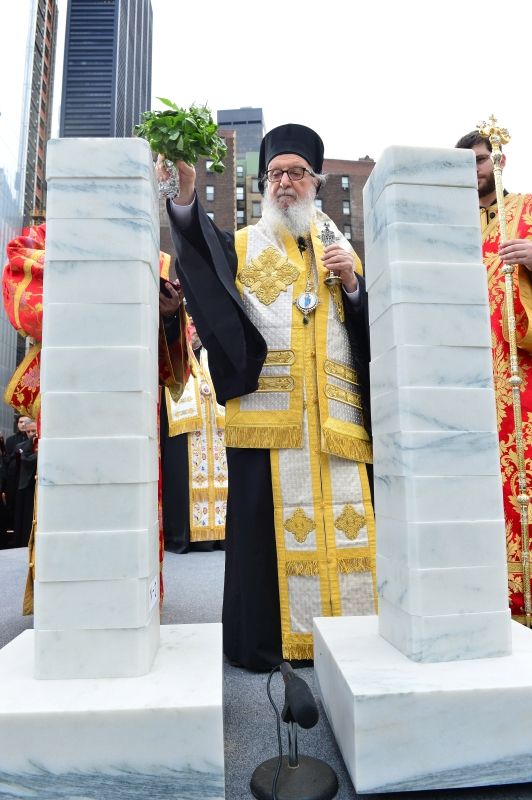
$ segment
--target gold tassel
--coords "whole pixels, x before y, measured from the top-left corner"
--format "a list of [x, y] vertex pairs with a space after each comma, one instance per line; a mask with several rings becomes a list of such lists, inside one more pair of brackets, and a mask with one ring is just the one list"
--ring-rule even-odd
[[287, 645], [283, 644], [283, 658], [289, 661], [292, 660], [313, 660], [314, 655], [313, 652], [313, 645], [305, 643], [297, 644], [292, 643]]
[[288, 560], [286, 563], [286, 576], [315, 576], [319, 574], [319, 566], [317, 560], [298, 561]]
[[190, 528], [190, 542], [217, 541], [221, 541], [225, 539], [225, 528], [221, 527], [212, 528], [207, 527], [203, 528]]
[[302, 427], [298, 425], [275, 428], [270, 426], [255, 426], [233, 425], [226, 422], [225, 435], [225, 446], [230, 447], [269, 449], [300, 448], [302, 444]]
[[372, 454], [372, 447], [370, 442], [340, 434], [325, 427], [322, 430], [322, 446], [325, 452], [336, 456], [354, 461], [368, 463], [372, 463], [373, 459]]
[[337, 562], [337, 568], [339, 573], [348, 574], [356, 572], [371, 572], [373, 568], [372, 559], [369, 557], [356, 557], [354, 558], [340, 558]]
[[195, 432], [202, 429], [203, 425], [203, 421], [200, 415], [193, 415], [195, 416], [179, 420], [169, 420], [169, 436], [172, 437], [184, 434]]
[[213, 488], [212, 492], [208, 492], [207, 487], [190, 487], [190, 496], [193, 501], [198, 502], [209, 502], [209, 500], [220, 500], [222, 501], [227, 499], [227, 486], [217, 486]]

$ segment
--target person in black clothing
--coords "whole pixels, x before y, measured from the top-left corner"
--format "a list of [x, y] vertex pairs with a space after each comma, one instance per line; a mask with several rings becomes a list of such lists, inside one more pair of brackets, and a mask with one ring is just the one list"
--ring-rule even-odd
[[5, 501], [5, 489], [7, 473], [7, 462], [5, 442], [4, 437], [0, 434], [0, 484], [1, 488], [0, 493], [0, 549], [6, 549], [9, 545], [7, 527], [7, 511]]
[[[226, 552], [223, 615], [224, 652], [230, 662], [255, 670], [269, 670], [284, 660], [307, 660], [313, 657], [312, 625], [314, 616], [374, 614], [376, 610], [374, 522], [367, 468], [372, 459], [369, 398], [369, 349], [367, 300], [361, 262], [332, 219], [316, 207], [315, 198], [326, 177], [322, 174], [324, 145], [317, 132], [292, 122], [267, 132], [259, 153], [259, 187], [263, 195], [262, 217], [257, 223], [234, 233], [221, 231], [202, 207], [195, 190], [195, 169], [178, 161], [180, 195], [166, 202], [177, 256], [176, 271], [209, 360], [209, 367], [218, 402], [225, 405], [225, 435], [229, 481], [226, 527]], [[163, 158], [158, 159], [159, 177], [164, 178]]]
[[[5, 473], [2, 485], [3, 497], [5, 502], [6, 522], [6, 528], [8, 532], [14, 530], [15, 501], [16, 503], [19, 479], [20, 461], [19, 454], [17, 454], [17, 447], [23, 442], [27, 440], [25, 429], [26, 424], [30, 421], [29, 417], [21, 415], [16, 418], [16, 432], [5, 440]], [[8, 547], [13, 546], [13, 538], [8, 535]]]
[[31, 531], [34, 513], [34, 505], [37, 465], [37, 455], [36, 446], [37, 426], [35, 421], [29, 420], [25, 426], [25, 440], [19, 443], [16, 449], [16, 453], [19, 460], [19, 475], [15, 506], [14, 521], [14, 547], [27, 547]]

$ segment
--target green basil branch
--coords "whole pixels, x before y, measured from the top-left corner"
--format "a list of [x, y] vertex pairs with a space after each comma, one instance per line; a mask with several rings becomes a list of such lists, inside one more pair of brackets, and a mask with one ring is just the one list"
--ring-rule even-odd
[[181, 160], [191, 165], [195, 164], [200, 156], [204, 156], [212, 160], [212, 170], [217, 173], [223, 173], [225, 166], [222, 161], [228, 151], [224, 141], [217, 133], [217, 127], [207, 106], [192, 106], [188, 109], [180, 108], [169, 99], [158, 97], [160, 101], [170, 109], [162, 111], [145, 111], [141, 117], [141, 123], [134, 128], [134, 134], [147, 140], [154, 153], [160, 153], [173, 162]]

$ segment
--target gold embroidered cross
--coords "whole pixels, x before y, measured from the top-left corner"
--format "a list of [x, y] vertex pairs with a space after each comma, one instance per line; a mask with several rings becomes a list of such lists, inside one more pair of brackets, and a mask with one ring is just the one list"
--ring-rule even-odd
[[315, 529], [315, 522], [307, 516], [302, 508], [297, 508], [291, 517], [285, 521], [284, 525], [285, 529], [293, 535], [298, 543], [303, 543], [311, 532]]
[[299, 269], [271, 245], [257, 257], [246, 264], [239, 274], [240, 281], [252, 292], [256, 293], [257, 297], [263, 304], [268, 305], [275, 301], [282, 291], [286, 291], [287, 287], [296, 281], [299, 275]]
[[347, 538], [352, 541], [356, 539], [360, 531], [366, 525], [366, 520], [364, 516], [358, 513], [352, 505], [345, 505], [341, 514], [336, 518], [334, 523], [336, 528], [344, 533]]

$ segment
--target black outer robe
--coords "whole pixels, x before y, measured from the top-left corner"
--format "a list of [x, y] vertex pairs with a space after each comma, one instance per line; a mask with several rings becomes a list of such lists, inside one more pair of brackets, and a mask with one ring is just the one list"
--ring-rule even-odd
[[[228, 492], [225, 547], [226, 555], [222, 620], [224, 653], [231, 662], [255, 671], [266, 671], [283, 662], [282, 651], [273, 501], [269, 449], [227, 448], [228, 476]], [[208, 352], [209, 368], [218, 400], [223, 405], [227, 400], [255, 391], [267, 350], [266, 343], [247, 315], [234, 282], [237, 266], [233, 235], [219, 231], [196, 200], [191, 223], [185, 227], [177, 226], [168, 200], [167, 205], [177, 257], [176, 271], [200, 338]], [[364, 279], [359, 278], [361, 303], [354, 307], [344, 298], [346, 321], [354, 357], [354, 367], [359, 375], [366, 418], [369, 424], [369, 347], [367, 302]]]

